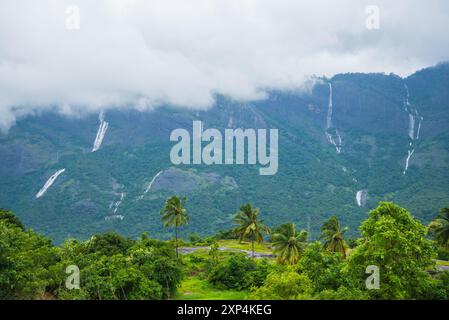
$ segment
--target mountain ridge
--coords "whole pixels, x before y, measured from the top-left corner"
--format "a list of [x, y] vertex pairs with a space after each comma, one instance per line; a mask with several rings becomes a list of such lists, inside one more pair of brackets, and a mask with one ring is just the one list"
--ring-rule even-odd
[[[88, 238], [90, 234], [113, 229], [133, 237], [146, 230], [158, 237], [167, 238], [159, 223], [159, 212], [165, 198], [179, 190], [170, 188], [170, 182], [161, 187], [156, 178], [150, 192], [143, 193], [157, 173], [163, 171], [173, 172], [169, 154], [172, 144], [168, 136], [175, 127], [191, 130], [192, 120], [202, 120], [206, 128], [279, 128], [279, 171], [274, 177], [259, 177], [256, 166], [178, 166], [171, 183], [175, 185], [185, 177], [192, 177], [202, 188], [185, 189], [194, 227], [184, 227], [183, 236], [195, 232], [209, 234], [232, 227], [232, 215], [242, 203], [249, 202], [260, 208], [268, 224], [273, 226], [282, 221], [293, 221], [316, 236], [323, 220], [336, 213], [345, 225], [356, 226], [380, 200], [395, 201], [426, 222], [449, 201], [449, 176], [447, 168], [449, 161], [449, 89], [449, 63], [443, 63], [434, 67], [423, 69], [404, 79], [396, 75], [347, 73], [336, 75], [327, 82], [317, 83], [310, 92], [270, 92], [266, 100], [242, 103], [218, 96], [215, 106], [206, 111], [194, 111], [164, 106], [148, 113], [131, 110], [109, 110], [104, 114], [109, 126], [98, 151], [91, 152], [99, 125], [98, 114], [75, 120], [51, 113], [20, 119], [7, 135], [0, 133], [0, 150], [2, 157], [0, 164], [0, 206], [13, 209], [26, 224], [50, 236], [58, 243], [69, 237]], [[35, 196], [51, 175], [62, 168], [67, 168], [39, 200]], [[419, 119], [423, 117], [418, 139], [409, 137], [411, 112], [417, 112], [414, 131], [415, 138]], [[329, 83], [332, 83], [332, 126], [327, 129], [326, 118], [329, 113]], [[356, 193], [367, 189], [366, 206], [358, 207]], [[340, 155], [329, 139], [329, 135], [342, 140]], [[405, 176], [406, 159], [412, 146], [414, 150]], [[406, 87], [409, 87], [409, 111], [406, 102]], [[235, 188], [225, 187], [233, 180]], [[350, 235], [359, 232], [350, 227]], [[204, 178], [212, 174], [219, 178]]]

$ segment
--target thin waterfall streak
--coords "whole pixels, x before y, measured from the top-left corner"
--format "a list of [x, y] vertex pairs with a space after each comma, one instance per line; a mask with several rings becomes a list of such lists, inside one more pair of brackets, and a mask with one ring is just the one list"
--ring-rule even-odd
[[53, 184], [56, 180], [60, 174], [62, 174], [65, 170], [65, 168], [59, 170], [52, 175], [50, 177], [36, 195], [36, 198], [39, 198], [43, 196], [46, 192]]

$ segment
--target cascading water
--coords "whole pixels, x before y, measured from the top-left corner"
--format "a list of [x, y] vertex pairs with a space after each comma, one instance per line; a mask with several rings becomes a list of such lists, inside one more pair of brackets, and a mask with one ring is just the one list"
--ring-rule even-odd
[[357, 191], [356, 196], [356, 202], [359, 207], [364, 207], [366, 204], [367, 199], [368, 191], [367, 189], [365, 189]]
[[326, 129], [330, 129], [332, 126], [333, 105], [333, 91], [332, 84], [330, 83], [328, 84], [329, 88], [329, 100], [327, 116]]
[[61, 169], [56, 172], [51, 176], [50, 177], [36, 195], [36, 198], [38, 198], [42, 197], [55, 181], [61, 173], [62, 174], [65, 170], [65, 168]]
[[96, 136], [93, 146], [92, 151], [93, 152], [97, 151], [101, 146], [103, 140], [105, 136], [106, 132], [108, 128], [108, 121], [107, 123], [104, 119], [104, 113], [102, 110], [99, 115], [99, 119], [100, 123]]
[[409, 127], [408, 134], [410, 138], [410, 139], [414, 140], [415, 136], [415, 117], [414, 115], [410, 113], [409, 116]]
[[417, 140], [419, 140], [421, 127], [422, 123], [422, 122], [424, 119], [423, 117], [419, 117], [418, 120], [418, 127], [417, 132], [415, 138]]
[[106, 216], [104, 219], [107, 220], [123, 220], [125, 216], [117, 214], [117, 212], [124, 199], [126, 195], [124, 192], [120, 192], [120, 196], [119, 200], [116, 201], [111, 203], [109, 207], [113, 211], [111, 215]]
[[405, 175], [407, 171], [409, 166], [409, 162], [411, 157], [413, 154], [415, 150], [413, 149], [409, 150], [408, 149], [408, 153], [405, 163], [405, 167], [403, 173], [403, 175]]
[[117, 211], [125, 196], [124, 192], [121, 192], [120, 195], [120, 200], [116, 201], [114, 204], [114, 208], [113, 212], [115, 215]]
[[415, 151], [415, 142], [420, 139], [420, 134], [422, 123], [424, 119], [423, 117], [419, 115], [417, 108], [413, 107], [409, 100], [410, 95], [408, 85], [404, 84], [406, 95], [404, 102], [404, 108], [406, 112], [408, 112], [409, 119], [408, 132], [409, 140], [410, 138], [409, 146], [403, 172], [403, 175], [405, 175], [409, 167], [410, 160]]
[[159, 175], [163, 173], [163, 171], [161, 171], [157, 173], [153, 178], [149, 184], [147, 188], [144, 193], [148, 193], [151, 189], [152, 186], [155, 181], [159, 176]]
[[333, 128], [332, 118], [333, 114], [333, 88], [331, 83], [329, 83], [329, 99], [328, 110], [326, 120], [326, 132], [325, 130], [326, 137], [329, 143], [333, 145], [336, 149], [337, 154], [340, 154], [342, 150], [342, 139], [338, 131], [338, 130]]
[[139, 200], [143, 199], [144, 195], [150, 191], [152, 187], [152, 186], [155, 181], [159, 176], [159, 175], [163, 173], [163, 169], [162, 171], [158, 172], [152, 179], [148, 185], [144, 192], [138, 199]]

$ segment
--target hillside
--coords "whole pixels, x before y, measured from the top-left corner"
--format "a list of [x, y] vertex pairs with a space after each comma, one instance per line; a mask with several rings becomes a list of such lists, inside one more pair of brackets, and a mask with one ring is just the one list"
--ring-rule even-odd
[[[150, 112], [107, 110], [99, 120], [98, 114], [80, 118], [69, 118], [49, 112], [20, 119], [10, 132], [0, 134], [0, 206], [14, 210], [26, 225], [50, 237], [58, 243], [69, 237], [85, 239], [96, 233], [114, 230], [132, 238], [148, 230], [153, 237], [165, 239], [169, 237], [159, 222], [159, 212], [167, 195], [184, 194], [188, 197], [187, 208], [192, 223], [181, 232], [184, 237], [192, 233], [209, 235], [231, 227], [232, 217], [242, 203], [249, 202], [262, 209], [265, 222], [272, 227], [283, 221], [293, 221], [301, 228], [309, 230], [312, 238], [316, 238], [323, 220], [335, 214], [347, 225], [351, 236], [358, 234], [358, 225], [381, 200], [392, 201], [409, 210], [426, 224], [449, 200], [449, 72], [449, 63], [418, 71], [405, 80], [393, 74], [339, 74], [330, 79], [320, 79], [310, 92], [269, 92], [268, 99], [242, 103], [217, 95], [215, 105], [207, 111], [191, 111], [185, 108], [162, 107]], [[260, 176], [256, 165], [186, 165], [175, 166], [169, 161], [170, 149], [174, 143], [169, 141], [170, 132], [178, 127], [191, 130], [192, 120], [203, 120], [205, 128], [279, 128], [279, 170], [275, 176]], [[51, 175], [65, 168], [41, 197], [35, 198]], [[92, 152], [95, 138], [100, 125], [105, 133], [99, 150]]]

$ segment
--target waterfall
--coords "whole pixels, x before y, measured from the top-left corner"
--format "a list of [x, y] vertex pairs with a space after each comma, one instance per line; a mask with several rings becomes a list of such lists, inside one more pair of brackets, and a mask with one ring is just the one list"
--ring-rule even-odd
[[38, 198], [42, 197], [55, 181], [61, 173], [62, 174], [65, 170], [65, 168], [59, 170], [52, 175], [50, 177], [36, 195], [36, 198]]
[[407, 107], [410, 106], [409, 99], [409, 89], [407, 85], [408, 84], [404, 84], [404, 85], [406, 92], [405, 107], [407, 111]]
[[408, 155], [405, 162], [405, 167], [403, 173], [403, 175], [405, 175], [407, 171], [409, 166], [409, 162], [411, 157], [413, 154], [415, 150], [413, 149], [409, 150], [408, 151]]
[[326, 129], [325, 134], [327, 139], [329, 143], [333, 145], [336, 149], [337, 154], [340, 154], [342, 150], [342, 139], [340, 134], [338, 130], [333, 128], [332, 115], [333, 117], [333, 90], [332, 85], [333, 84], [329, 83], [329, 97], [328, 110], [326, 120]]
[[148, 185], [144, 192], [141, 196], [139, 196], [138, 200], [144, 199], [143, 198], [143, 196], [151, 190], [152, 186], [155, 181], [159, 176], [159, 175], [163, 173], [163, 169], [162, 171], [158, 172], [152, 179]]
[[333, 105], [333, 92], [332, 85], [333, 84], [329, 83], [329, 100], [327, 116], [326, 123], [326, 129], [330, 129], [332, 127], [332, 123]]
[[359, 207], [364, 207], [366, 204], [367, 199], [368, 191], [367, 189], [363, 189], [356, 192], [356, 202]]
[[99, 115], [99, 119], [100, 123], [96, 136], [93, 146], [92, 151], [93, 152], [97, 151], [100, 148], [105, 135], [108, 128], [108, 121], [107, 123], [104, 119], [104, 113], [102, 110]]
[[125, 196], [124, 192], [121, 192], [120, 195], [120, 200], [116, 201], [114, 204], [114, 208], [113, 212], [115, 215], [117, 211], [123, 200]]
[[146, 193], [150, 191], [153, 184], [158, 177], [159, 175], [163, 173], [163, 171], [161, 171], [157, 173], [153, 178], [146, 189], [144, 193], [146, 194]]
[[422, 121], [425, 119], [422, 117], [419, 118], [417, 133], [416, 136], [416, 138], [414, 139], [419, 140], [419, 138], [421, 127]]
[[410, 113], [409, 116], [409, 127], [408, 134], [410, 138], [410, 139], [414, 140], [415, 138], [415, 117], [414, 115]]
[[404, 104], [405, 111], [408, 112], [409, 119], [408, 132], [408, 136], [410, 140], [404, 167], [403, 174], [404, 176], [407, 171], [409, 166], [410, 160], [415, 151], [415, 141], [419, 140], [422, 123], [424, 119], [421, 115], [420, 117], [418, 110], [410, 103], [409, 99], [410, 95], [408, 86], [405, 83], [404, 85], [406, 93]]

